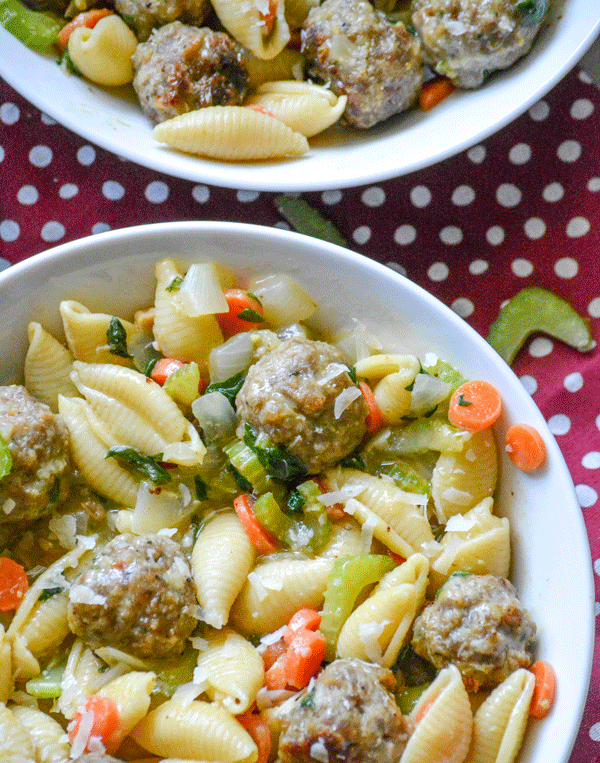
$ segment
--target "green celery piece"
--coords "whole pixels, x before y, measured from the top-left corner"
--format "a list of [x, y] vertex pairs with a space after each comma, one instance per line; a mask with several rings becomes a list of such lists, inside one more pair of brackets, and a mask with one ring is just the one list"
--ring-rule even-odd
[[12, 468], [12, 456], [8, 445], [0, 433], [0, 479], [1, 479], [9, 474]]
[[199, 397], [200, 372], [197, 363], [191, 362], [175, 370], [165, 381], [163, 388], [176, 403], [183, 405], [191, 406], [192, 402]]
[[192, 681], [193, 677], [193, 673], [197, 663], [198, 652], [194, 649], [187, 649], [184, 653], [173, 661], [165, 665], [163, 660], [162, 666], [156, 670], [157, 676], [156, 684], [152, 693], [161, 695], [168, 698], [172, 697], [178, 686]]
[[400, 692], [395, 695], [396, 702], [400, 709], [403, 715], [409, 715], [423, 693], [430, 685], [430, 682], [416, 686], [406, 687]]
[[378, 583], [385, 574], [395, 567], [395, 563], [392, 558], [384, 555], [368, 554], [361, 554], [336, 560], [329, 577], [324, 600], [320, 630], [326, 641], [325, 660], [330, 661], [335, 659], [339, 634], [344, 623], [352, 611], [358, 596], [365, 587], [372, 584]]
[[39, 699], [49, 699], [61, 697], [61, 681], [66, 665], [62, 664], [45, 670], [40, 674], [26, 683], [25, 687], [28, 694]]
[[510, 366], [527, 337], [534, 332], [541, 332], [561, 341], [582, 352], [590, 351], [595, 345], [590, 328], [589, 321], [577, 313], [569, 303], [549, 290], [536, 286], [523, 288], [503, 307], [490, 329], [487, 341]]
[[465, 443], [470, 437], [470, 433], [459, 429], [441, 419], [425, 418], [420, 418], [408, 424], [392, 427], [375, 438], [368, 446], [378, 452], [387, 456], [410, 456], [421, 455], [431, 451], [460, 452], [464, 447]]
[[398, 487], [407, 492], [417, 493], [430, 496], [431, 492], [429, 483], [416, 472], [409, 464], [402, 462], [396, 462], [392, 464], [383, 464], [378, 471], [378, 475], [386, 475], [390, 477]]
[[303, 509], [303, 518], [306, 525], [312, 529], [313, 533], [310, 544], [311, 549], [315, 552], [319, 551], [329, 542], [331, 535], [331, 523], [328, 516], [326, 507], [321, 502], [318, 498], [321, 494], [319, 487], [314, 480], [309, 480], [298, 485], [297, 490], [305, 500], [305, 505]]
[[[264, 528], [292, 550], [299, 550], [307, 547], [316, 552], [324, 546], [329, 539], [331, 530], [325, 507], [321, 504], [319, 508], [314, 501], [307, 505], [301, 515], [290, 516], [283, 511], [271, 493], [265, 493], [258, 498], [253, 508], [254, 513], [258, 521]], [[326, 521], [320, 521], [323, 516]]]
[[333, 223], [322, 215], [319, 211], [303, 199], [295, 196], [280, 195], [274, 198], [274, 203], [278, 211], [297, 232], [323, 240], [350, 249], [349, 243]]
[[244, 479], [251, 484], [257, 494], [271, 492], [278, 501], [283, 500], [285, 493], [285, 486], [277, 480], [270, 476], [254, 451], [241, 440], [235, 439], [223, 448], [233, 466]]
[[34, 49], [45, 49], [51, 46], [56, 40], [58, 33], [65, 24], [52, 15], [31, 10], [17, 0], [0, 0], [0, 25], [28, 47]]

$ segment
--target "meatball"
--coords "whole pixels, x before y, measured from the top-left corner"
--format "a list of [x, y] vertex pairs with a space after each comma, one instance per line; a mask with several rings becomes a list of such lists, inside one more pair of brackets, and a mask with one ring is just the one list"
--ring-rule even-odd
[[394, 676], [388, 669], [356, 659], [338, 659], [328, 665], [291, 706], [289, 712], [282, 715], [282, 732], [279, 742], [279, 759], [285, 763], [310, 763], [342, 760], [346, 763], [396, 763], [400, 758], [406, 744], [407, 736], [404, 720], [392, 693], [395, 686]]
[[243, 57], [242, 48], [226, 33], [184, 25], [177, 20], [156, 30], [146, 43], [139, 44], [132, 58], [135, 73], [133, 84], [144, 113], [155, 122], [161, 122], [172, 117], [208, 106], [241, 105], [248, 90], [248, 70]]
[[407, 31], [402, 23], [394, 24], [388, 21], [383, 13], [374, 9], [369, 0], [326, 0], [321, 5], [311, 10], [303, 26], [301, 51], [307, 57], [307, 75], [317, 82], [328, 83], [336, 95], [347, 95], [348, 100], [344, 115], [346, 121], [359, 128], [367, 128], [408, 108], [415, 101], [423, 80], [419, 41]]
[[71, 467], [68, 432], [62, 419], [53, 413], [47, 405], [36, 400], [22, 385], [0, 386], [0, 433], [8, 447], [12, 460], [11, 472], [0, 480], [0, 522], [20, 522], [24, 520], [34, 520], [50, 512], [61, 504], [68, 494], [71, 478]]
[[492, 687], [500, 683], [517, 668], [530, 666], [532, 659], [536, 627], [529, 614], [519, 602], [514, 586], [506, 579], [490, 575], [452, 575], [441, 590], [436, 600], [425, 609], [415, 622], [412, 645], [415, 652], [430, 661], [438, 670], [452, 663], [457, 666], [470, 689], [476, 690], [481, 686]]
[[68, 622], [71, 630], [91, 647], [110, 646], [140, 658], [173, 656], [182, 652], [187, 639], [197, 623], [192, 613], [197, 602], [189, 565], [178, 543], [167, 537], [156, 535], [137, 536], [122, 533], [112, 540], [95, 556], [79, 578], [75, 580], [69, 592]]
[[146, 41], [154, 29], [177, 20], [193, 26], [200, 27], [211, 9], [210, 0], [115, 0], [115, 8], [119, 14], [125, 16], [135, 31], [137, 38], [141, 41]]
[[518, 6], [524, 5], [518, 0], [412, 0], [412, 19], [421, 41], [423, 60], [438, 72], [451, 78], [455, 85], [462, 88], [474, 88], [480, 86], [490, 72], [508, 67], [528, 52], [542, 23], [530, 23]]
[[[334, 347], [324, 342], [295, 337], [283, 342], [250, 367], [243, 385], [236, 399], [238, 413], [243, 424], [249, 424], [257, 433], [266, 435], [274, 444], [282, 446], [308, 473], [316, 474], [333, 465], [354, 450], [361, 441], [366, 431], [367, 404], [361, 394], [354, 396], [350, 389], [357, 389], [350, 377], [341, 353]], [[348, 395], [352, 402], [341, 412], [335, 408], [339, 395]]]

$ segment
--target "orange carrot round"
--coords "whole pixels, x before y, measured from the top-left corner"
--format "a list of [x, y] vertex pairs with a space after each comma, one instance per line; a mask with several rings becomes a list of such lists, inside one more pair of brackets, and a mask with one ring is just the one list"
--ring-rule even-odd
[[222, 331], [227, 335], [231, 335], [246, 331], [253, 330], [259, 327], [264, 320], [264, 311], [258, 299], [249, 293], [238, 288], [234, 288], [223, 292], [229, 307], [229, 311], [225, 313], [219, 313], [215, 316]]
[[369, 434], [374, 434], [384, 427], [385, 421], [384, 417], [380, 409], [374, 394], [369, 385], [364, 381], [359, 381], [359, 387], [368, 406], [368, 414], [366, 420], [367, 430]]
[[287, 680], [287, 684], [297, 689], [304, 688], [318, 671], [325, 656], [326, 642], [322, 634], [318, 631], [312, 631], [301, 627], [294, 635], [283, 658], [285, 663], [285, 673]]
[[519, 423], [510, 427], [506, 433], [505, 442], [505, 448], [511, 460], [517, 468], [527, 472], [540, 468], [545, 463], [546, 457], [546, 448], [543, 440], [537, 429], [527, 424]]
[[285, 653], [287, 647], [283, 639], [279, 639], [277, 642], [268, 645], [262, 653], [262, 657], [265, 671], [268, 671], [275, 663], [280, 656]]
[[265, 671], [264, 682], [265, 687], [269, 690], [276, 690], [285, 689], [287, 685], [286, 658], [287, 650], [281, 654], [271, 666]]
[[161, 386], [164, 385], [168, 377], [175, 371], [181, 368], [186, 364], [183, 361], [172, 358], [160, 358], [155, 364], [150, 373], [150, 377]]
[[491, 426], [497, 419], [501, 413], [502, 403], [499, 392], [488, 382], [475, 380], [467, 382], [459, 387], [453, 395], [450, 401], [448, 413], [448, 419], [455, 426], [473, 432], [479, 432]]
[[258, 757], [256, 763], [267, 763], [271, 753], [272, 742], [270, 729], [262, 714], [248, 712], [237, 716], [239, 723], [250, 733], [258, 748]]
[[88, 738], [93, 737], [99, 737], [105, 746], [113, 733], [116, 729], [119, 723], [119, 712], [117, 704], [111, 698], [98, 695], [92, 695], [87, 698], [85, 703], [83, 712], [80, 711], [76, 712], [67, 728], [68, 734], [72, 745], [77, 736], [84, 713], [92, 713], [93, 717], [92, 727]]
[[64, 51], [67, 47], [70, 35], [76, 28], [81, 27], [93, 28], [102, 18], [113, 14], [113, 11], [105, 8], [100, 9], [92, 9], [81, 13], [76, 16], [67, 24], [62, 28], [57, 37], [56, 43], [60, 50]]
[[16, 609], [19, 605], [28, 589], [29, 585], [28, 577], [22, 565], [7, 557], [0, 557], [0, 611], [10, 611]]
[[433, 108], [455, 91], [456, 87], [448, 77], [442, 76], [437, 76], [424, 83], [419, 95], [419, 107], [421, 111], [427, 111]]
[[530, 666], [529, 670], [534, 674], [535, 680], [534, 689], [529, 710], [530, 715], [536, 718], [543, 718], [549, 713], [554, 703], [556, 690], [556, 680], [555, 673], [552, 667], [549, 663], [542, 661], [536, 661]]
[[268, 554], [276, 552], [278, 548], [276, 540], [258, 521], [253, 511], [253, 507], [255, 500], [250, 494], [241, 494], [235, 498], [233, 502], [235, 511], [243, 526], [250, 540], [259, 554]]
[[305, 628], [311, 631], [316, 631], [319, 627], [321, 620], [321, 613], [316, 610], [309, 608], [302, 608], [295, 613], [290, 620], [287, 626], [286, 631], [283, 637], [284, 641], [287, 645], [291, 644], [296, 634], [300, 629]]

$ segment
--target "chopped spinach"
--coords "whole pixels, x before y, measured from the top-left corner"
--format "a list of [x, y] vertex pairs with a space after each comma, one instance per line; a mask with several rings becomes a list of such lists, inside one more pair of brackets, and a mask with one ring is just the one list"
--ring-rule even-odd
[[149, 456], [132, 447], [124, 446], [115, 446], [109, 449], [105, 458], [115, 458], [119, 465], [131, 472], [142, 479], [149, 479], [157, 485], [164, 485], [171, 481], [171, 476], [168, 472], [162, 465], [157, 462], [161, 460], [162, 454], [154, 456]]
[[109, 323], [107, 331], [107, 341], [110, 353], [121, 357], [128, 358], [133, 357], [127, 348], [127, 336], [125, 328], [119, 319], [115, 317], [112, 317]]
[[218, 391], [226, 397], [234, 409], [236, 409], [235, 399], [241, 388], [244, 382], [246, 374], [242, 371], [221, 382], [215, 382], [209, 385], [206, 391], [206, 393]]
[[264, 317], [254, 310], [247, 308], [238, 313], [237, 317], [243, 320], [255, 323], [261, 323], [265, 321]]
[[64, 589], [59, 586], [58, 587], [54, 587], [43, 589], [41, 593], [38, 598], [38, 601], [41, 602], [47, 601], [55, 595], [61, 593]]
[[549, 9], [550, 4], [550, 0], [521, 0], [517, 3], [516, 7], [521, 17], [521, 21], [524, 25], [529, 26], [540, 23], [546, 15]]
[[250, 426], [246, 424], [243, 438], [244, 442], [256, 455], [259, 461], [270, 476], [286, 481], [298, 477], [306, 475], [306, 470], [295, 457], [290, 454], [283, 446], [274, 443], [265, 435], [261, 434], [257, 436]]

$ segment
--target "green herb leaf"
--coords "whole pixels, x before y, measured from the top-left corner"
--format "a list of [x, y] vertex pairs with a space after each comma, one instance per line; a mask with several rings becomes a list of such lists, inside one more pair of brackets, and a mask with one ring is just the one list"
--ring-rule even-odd
[[236, 409], [235, 399], [243, 384], [245, 379], [246, 373], [242, 371], [224, 381], [210, 384], [206, 390], [206, 393], [218, 391], [226, 397], [234, 409]]
[[178, 292], [183, 281], [183, 277], [177, 275], [166, 288], [166, 292]]
[[342, 459], [339, 463], [339, 465], [345, 468], [356, 469], [356, 470], [365, 471], [366, 469], [366, 465], [364, 460], [360, 454], [356, 450]]
[[258, 303], [258, 305], [262, 306], [262, 302], [261, 301], [254, 293], [250, 292], [246, 292], [247, 295], [257, 303]]
[[244, 442], [255, 454], [269, 475], [285, 481], [297, 477], [304, 476], [307, 472], [294, 456], [287, 452], [285, 448], [272, 442], [269, 438], [262, 434], [257, 436], [250, 426], [246, 424], [243, 438]]
[[227, 466], [228, 469], [231, 473], [240, 489], [247, 493], [251, 493], [253, 490], [253, 486], [238, 470], [230, 461]]
[[194, 478], [195, 489], [196, 495], [197, 500], [202, 501], [206, 500], [208, 495], [207, 486], [203, 479], [197, 474]]
[[127, 348], [127, 336], [125, 328], [119, 319], [115, 317], [111, 317], [107, 331], [107, 341], [110, 353], [121, 357], [128, 358], [133, 357]]
[[279, 213], [300, 233], [324, 240], [342, 247], [349, 248], [349, 243], [335, 225], [307, 202], [299, 197], [282, 195], [275, 197], [274, 202]]
[[287, 508], [294, 513], [298, 512], [298, 513], [302, 512], [306, 504], [306, 500], [298, 490], [293, 490], [289, 495], [287, 502]]
[[0, 480], [10, 473], [12, 468], [12, 456], [8, 445], [5, 441], [0, 433]]
[[515, 7], [520, 14], [522, 24], [529, 26], [540, 23], [546, 15], [550, 6], [550, 0], [520, 0]]
[[300, 702], [300, 707], [306, 708], [307, 707], [311, 708], [314, 707], [314, 702], [315, 690], [314, 688], [307, 692]]
[[58, 62], [63, 67], [70, 73], [81, 78], [85, 77], [75, 64], [72, 59], [67, 48], [63, 53], [61, 57]]
[[145, 455], [135, 448], [126, 446], [115, 446], [109, 449], [105, 458], [115, 458], [119, 465], [131, 472], [142, 479], [147, 480], [151, 480], [154, 484], [159, 485], [167, 484], [172, 480], [171, 476], [165, 468], [158, 463], [162, 455], [152, 456]]
[[53, 587], [49, 588], [43, 589], [38, 599], [39, 602], [43, 602], [48, 600], [57, 594], [62, 592], [64, 589], [61, 587]]
[[265, 321], [264, 317], [254, 310], [250, 308], [246, 308], [237, 315], [237, 317], [243, 320], [255, 323], [261, 323]]
[[348, 369], [348, 374], [354, 384], [357, 384], [357, 377], [356, 370], [355, 366], [349, 366]]
[[458, 406], [461, 407], [468, 407], [472, 405], [473, 403], [465, 398], [463, 394], [459, 394], [458, 399]]

